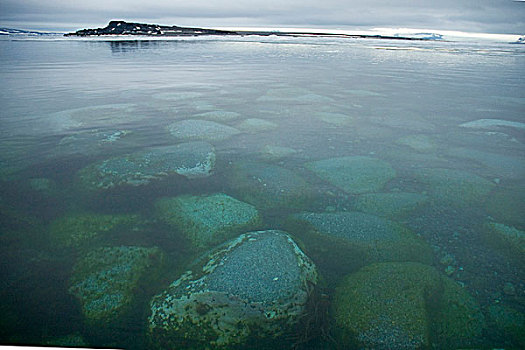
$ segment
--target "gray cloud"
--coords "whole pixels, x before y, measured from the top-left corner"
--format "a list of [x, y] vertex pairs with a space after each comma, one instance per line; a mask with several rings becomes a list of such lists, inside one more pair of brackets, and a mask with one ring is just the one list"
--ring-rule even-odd
[[373, 27], [387, 26], [488, 32], [489, 33], [510, 33], [517, 34], [525, 32], [525, 2], [508, 0], [421, 0], [417, 1], [409, 0], [355, 0], [351, 1], [337, 0], [220, 0], [159, 0], [146, 2], [142, 0], [93, 0], [87, 1], [53, 0], [0, 0], [0, 25], [16, 24], [20, 27], [39, 29], [35, 26], [60, 29], [64, 28], [73, 29], [105, 25], [110, 19], [120, 19], [155, 23], [200, 26], [288, 26], [340, 28]]

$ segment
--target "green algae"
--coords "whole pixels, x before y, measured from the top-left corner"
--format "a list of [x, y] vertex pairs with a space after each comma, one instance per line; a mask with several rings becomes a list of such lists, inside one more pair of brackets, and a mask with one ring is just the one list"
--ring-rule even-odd
[[478, 306], [470, 295], [454, 282], [441, 275], [432, 267], [418, 263], [406, 262], [404, 263], [390, 263], [372, 264], [345, 278], [336, 290], [333, 306], [333, 313], [336, 326], [339, 331], [338, 339], [345, 344], [358, 343], [361, 347], [379, 349], [419, 349], [434, 346], [438, 348], [451, 348], [465, 346], [474, 346], [479, 343], [484, 325], [484, 320]]
[[88, 253], [75, 264], [70, 282], [69, 293], [75, 296], [80, 303], [83, 315], [87, 324], [94, 327], [100, 327], [120, 323], [126, 314], [132, 311], [135, 300], [135, 294], [142, 283], [156, 274], [155, 273], [161, 266], [163, 254], [157, 247], [150, 248], [131, 246], [120, 246], [118, 247], [107, 247], [99, 248]]
[[131, 230], [139, 226], [143, 223], [139, 216], [130, 214], [123, 214], [113, 215], [93, 213], [75, 213], [75, 214], [63, 216], [51, 222], [49, 226], [49, 235], [51, 243], [60, 248], [83, 249], [90, 246], [95, 242], [116, 231], [126, 229]]
[[[334, 213], [304, 213], [291, 215], [287, 221], [287, 227], [301, 238], [305, 236], [310, 238], [305, 240], [306, 245], [308, 241], [321, 243], [325, 250], [325, 254], [331, 254], [331, 251], [346, 251], [350, 257], [344, 260], [360, 257], [358, 264], [365, 264], [375, 262], [398, 261], [416, 261], [429, 264], [432, 260], [432, 252], [426, 242], [404, 227], [390, 220], [368, 214], [357, 212], [336, 212]], [[351, 265], [356, 266], [355, 262]]]
[[220, 193], [218, 194], [198, 196], [185, 195], [176, 197], [159, 199], [156, 203], [158, 215], [162, 220], [179, 229], [192, 243], [195, 248], [199, 249], [211, 246], [222, 242], [233, 237], [241, 232], [254, 229], [261, 224], [261, 218], [257, 210], [251, 205], [240, 201], [225, 194]]

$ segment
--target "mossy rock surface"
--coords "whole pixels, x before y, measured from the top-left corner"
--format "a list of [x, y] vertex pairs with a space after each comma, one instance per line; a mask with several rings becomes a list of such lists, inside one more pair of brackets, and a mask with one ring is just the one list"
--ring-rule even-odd
[[396, 176], [396, 171], [386, 162], [379, 159], [363, 156], [351, 156], [349, 157], [343, 157], [326, 159], [307, 163], [306, 167], [313, 172], [319, 177], [344, 191], [351, 194], [357, 194], [380, 191], [385, 184]]
[[53, 245], [61, 248], [84, 249], [115, 231], [127, 229], [131, 230], [143, 224], [143, 222], [138, 215], [124, 214], [113, 215], [93, 213], [76, 213], [74, 214], [61, 217], [52, 221], [49, 228], [50, 240]]
[[425, 205], [428, 201], [428, 197], [425, 195], [417, 193], [401, 192], [392, 192], [390, 193], [377, 193], [363, 194], [356, 197], [353, 203], [353, 208], [359, 211], [393, 219], [398, 218], [403, 218], [419, 207]]
[[281, 346], [287, 341], [286, 337], [304, 312], [311, 290], [317, 281], [317, 273], [314, 265], [285, 232], [272, 230], [246, 233], [220, 247], [202, 260], [202, 263], [184, 274], [170, 285], [162, 294], [155, 296], [151, 302], [151, 313], [148, 323], [148, 333], [151, 347], [156, 349], [177, 348], [202, 349], [206, 348], [221, 349], [237, 349], [250, 348], [248, 344], [255, 339], [263, 339], [259, 346], [277, 341]]
[[92, 164], [79, 171], [79, 177], [82, 184], [89, 189], [106, 189], [124, 185], [133, 186], [145, 185], [157, 179], [176, 174], [184, 176], [191, 179], [210, 176], [215, 164], [215, 149], [210, 143], [196, 141], [169, 146], [157, 147], [122, 156], [115, 157]]
[[343, 244], [339, 247], [333, 247], [337, 249], [346, 246], [352, 251], [356, 252], [365, 259], [362, 263], [393, 261], [417, 261], [429, 264], [432, 260], [432, 252], [430, 248], [424, 241], [402, 226], [390, 220], [373, 215], [359, 212], [337, 212], [333, 213], [305, 213], [295, 214], [290, 217], [288, 222], [298, 221], [307, 225], [303, 228], [313, 230], [318, 234], [327, 238], [327, 246]]
[[194, 247], [198, 249], [208, 247], [214, 244], [221, 243], [228, 239], [232, 238], [242, 232], [255, 229], [261, 224], [261, 218], [256, 208], [250, 204], [242, 202], [225, 194], [219, 193], [219, 194], [196, 196], [185, 195], [176, 197], [159, 199], [156, 203], [157, 212], [159, 217], [164, 221], [180, 230], [192, 243]]
[[139, 287], [161, 267], [163, 256], [162, 252], [156, 247], [149, 248], [134, 246], [121, 246], [117, 247], [103, 247], [90, 252], [78, 261], [74, 267], [70, 282], [69, 293], [76, 297], [80, 303], [82, 312], [88, 325], [92, 327], [101, 327], [118, 324], [124, 318], [127, 313], [131, 312], [135, 301], [135, 295]]
[[468, 207], [474, 205], [479, 205], [484, 202], [489, 194], [494, 189], [495, 184], [483, 178], [472, 173], [460, 170], [440, 168], [425, 168], [421, 169], [417, 169], [414, 174], [417, 181], [426, 186], [426, 189], [431, 199], [439, 203], [459, 207]]
[[337, 288], [333, 306], [333, 311], [336, 327], [339, 331], [338, 340], [345, 344], [351, 344], [366, 348], [381, 349], [423, 349], [432, 347], [443, 348], [455, 348], [465, 346], [474, 346], [479, 342], [484, 325], [483, 316], [473, 298], [457, 284], [443, 276], [430, 266], [412, 262], [386, 263], [372, 264], [345, 278]]
[[507, 257], [520, 260], [525, 264], [525, 231], [517, 229], [517, 228], [500, 223], [492, 222], [484, 224], [484, 234], [485, 240], [490, 246], [503, 252]]
[[276, 165], [252, 161], [241, 161], [233, 164], [227, 175], [227, 181], [232, 190], [240, 199], [254, 205], [259, 209], [292, 208], [309, 208], [314, 197], [314, 190], [304, 179], [290, 170]]

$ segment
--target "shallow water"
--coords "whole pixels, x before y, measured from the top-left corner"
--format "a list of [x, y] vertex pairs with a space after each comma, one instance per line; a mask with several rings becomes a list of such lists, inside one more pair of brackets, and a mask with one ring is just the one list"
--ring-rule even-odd
[[[203, 251], [195, 252], [176, 227], [158, 217], [155, 206], [160, 197], [224, 193], [253, 205], [263, 216], [256, 229], [284, 229], [293, 236], [318, 267], [325, 317], [315, 319], [322, 331], [308, 337], [300, 326], [293, 338], [299, 348], [337, 348], [331, 314], [335, 288], [345, 276], [363, 267], [358, 258], [329, 251], [332, 247], [303, 234], [303, 224], [289, 224], [290, 215], [306, 211], [314, 213], [360, 211], [403, 225], [430, 246], [424, 256], [380, 253], [368, 262], [423, 261], [462, 286], [475, 300], [485, 320], [481, 346], [521, 348], [524, 339], [519, 330], [524, 325], [525, 287], [523, 238], [525, 205], [525, 94], [525, 49], [523, 45], [310, 38], [195, 39], [160, 41], [44, 40], [0, 40], [0, 178], [1, 238], [0, 343], [59, 344], [68, 335], [70, 344], [147, 348], [144, 332], [150, 299], [171, 284]], [[87, 326], [77, 299], [68, 291], [74, 264], [91, 249], [126, 245], [158, 246], [165, 255], [165, 269], [135, 294], [134, 309], [115, 331]], [[217, 158], [211, 176], [184, 177], [182, 172], [121, 186], [104, 189], [87, 189], [80, 170], [111, 158], [143, 152], [151, 147], [176, 145], [197, 138], [213, 144]], [[110, 229], [97, 241], [65, 246], [54, 238], [53, 224], [65, 218], [84, 213], [110, 215], [139, 214], [141, 223]], [[331, 174], [364, 172], [365, 186], [352, 176], [337, 180], [314, 167], [315, 161], [352, 156], [351, 166], [329, 168]], [[196, 119], [219, 123], [196, 135], [177, 122]], [[491, 232], [490, 224], [504, 225], [511, 237]], [[359, 168], [369, 158], [378, 163], [369, 170]], [[113, 341], [111, 331], [123, 334]], [[464, 124], [485, 118], [493, 121]], [[130, 165], [118, 163], [122, 172]], [[432, 343], [440, 344], [436, 334]]]

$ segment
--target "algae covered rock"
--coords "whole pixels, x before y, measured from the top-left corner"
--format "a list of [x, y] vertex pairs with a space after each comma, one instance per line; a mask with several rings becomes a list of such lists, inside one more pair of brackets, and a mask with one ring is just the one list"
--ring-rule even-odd
[[415, 349], [428, 348], [433, 344], [440, 348], [451, 348], [475, 345], [481, 336], [484, 325], [484, 320], [478, 306], [469, 294], [453, 282], [442, 276], [432, 267], [418, 263], [406, 262], [404, 263], [383, 263], [370, 265], [347, 277], [337, 287], [333, 305], [333, 310], [339, 341], [345, 344], [358, 344], [363, 348], [384, 349]]
[[261, 219], [257, 210], [251, 205], [240, 201], [225, 194], [220, 193], [206, 196], [197, 196], [185, 195], [176, 197], [159, 199], [156, 203], [156, 207], [158, 212], [158, 216], [167, 223], [176, 227], [191, 241], [196, 248], [202, 248], [225, 241], [242, 232], [256, 228], [261, 223]]
[[152, 148], [127, 155], [111, 158], [88, 166], [79, 172], [79, 176], [82, 182], [86, 187], [94, 189], [105, 189], [123, 185], [137, 186], [147, 184], [154, 180], [174, 174], [181, 175], [191, 179], [210, 176], [215, 164], [215, 151], [213, 146], [205, 142], [189, 142], [175, 145]]
[[228, 173], [227, 182], [239, 198], [262, 209], [277, 208], [307, 208], [313, 197], [313, 190], [307, 182], [301, 177], [288, 169], [279, 166], [260, 162], [246, 161], [242, 161], [233, 164]]
[[143, 223], [137, 215], [124, 214], [114, 215], [110, 215], [94, 213], [78, 213], [61, 217], [52, 221], [49, 228], [50, 240], [52, 244], [61, 248], [65, 247], [76, 249], [88, 246], [93, 242], [112, 232], [119, 230], [127, 229], [132, 230]]
[[389, 218], [396, 218], [405, 216], [420, 206], [424, 205], [428, 200], [427, 196], [419, 193], [399, 192], [392, 192], [390, 193], [376, 193], [362, 194], [355, 199], [353, 207], [359, 211]]
[[289, 221], [298, 221], [307, 225], [304, 229], [313, 229], [314, 233], [327, 238], [328, 248], [331, 242], [335, 249], [347, 249], [356, 253], [365, 260], [361, 262], [404, 261], [418, 261], [426, 263], [432, 261], [432, 253], [429, 247], [424, 241], [402, 226], [390, 220], [361, 212], [336, 212], [332, 213], [302, 213], [292, 215]]
[[180, 140], [188, 141], [193, 140], [218, 141], [224, 140], [240, 133], [240, 131], [232, 127], [215, 122], [206, 120], [193, 119], [191, 120], [182, 120], [169, 125], [168, 130], [173, 136]]
[[69, 292], [79, 300], [83, 314], [88, 325], [100, 327], [106, 324], [115, 324], [122, 320], [128, 312], [132, 312], [136, 291], [160, 267], [162, 260], [162, 253], [157, 247], [149, 248], [133, 246], [120, 246], [118, 247], [105, 247], [97, 249], [87, 254], [76, 263], [70, 282]]
[[348, 193], [357, 194], [379, 191], [389, 181], [396, 176], [396, 172], [387, 162], [374, 158], [362, 156], [351, 156], [349, 157], [343, 157], [326, 159], [307, 163], [306, 167], [320, 177], [335, 186]]
[[508, 256], [513, 257], [525, 261], [525, 232], [514, 227], [500, 223], [490, 222], [484, 225], [485, 241], [493, 247], [500, 250]]
[[429, 194], [432, 199], [440, 203], [461, 207], [465, 207], [483, 202], [488, 194], [492, 191], [495, 186], [492, 182], [476, 175], [465, 171], [459, 170], [440, 168], [424, 168], [415, 170], [415, 177], [418, 181], [426, 186]]
[[[151, 313], [148, 323], [148, 334], [153, 348], [161, 349], [172, 348], [208, 348], [221, 349], [250, 348], [250, 344], [282, 344], [286, 342], [286, 334], [290, 332], [305, 310], [311, 289], [316, 284], [317, 276], [315, 267], [308, 257], [302, 252], [289, 235], [282, 231], [269, 230], [246, 233], [220, 247], [203, 260], [202, 266], [187, 272], [167, 288], [162, 294], [155, 296], [151, 302]], [[265, 343], [257, 343], [262, 337]]]

